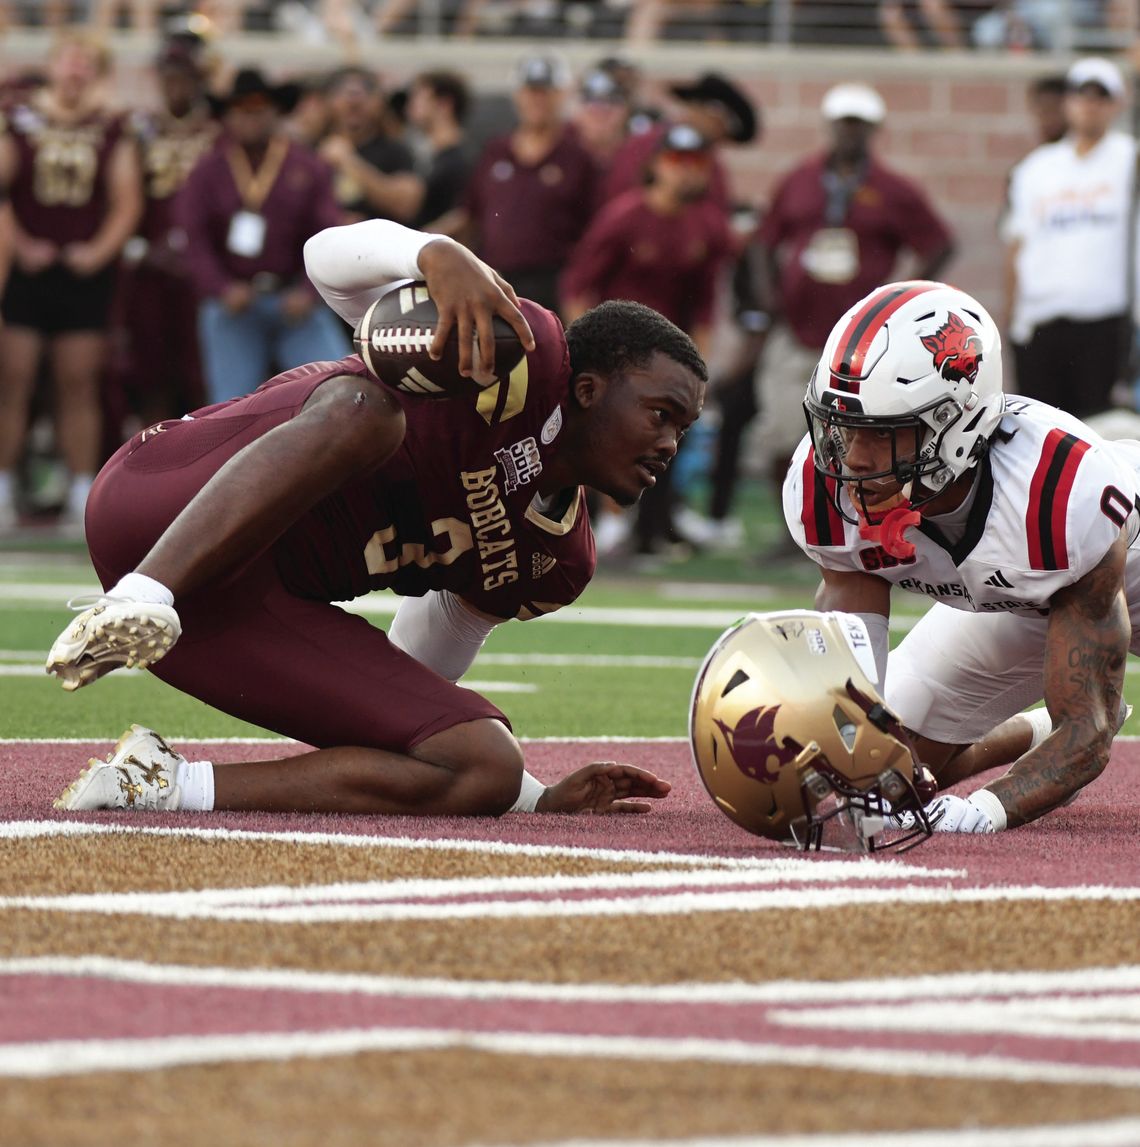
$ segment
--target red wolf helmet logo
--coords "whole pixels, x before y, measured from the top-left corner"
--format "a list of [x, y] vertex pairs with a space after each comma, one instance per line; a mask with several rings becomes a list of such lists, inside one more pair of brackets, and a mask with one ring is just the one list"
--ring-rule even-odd
[[754, 709], [745, 714], [733, 729], [717, 718], [715, 722], [725, 737], [734, 761], [744, 774], [763, 783], [773, 784], [778, 780], [780, 772], [786, 765], [792, 762], [801, 750], [800, 746], [790, 738], [785, 738], [783, 744], [776, 739], [774, 727], [779, 705]]
[[975, 382], [983, 356], [981, 350], [982, 340], [977, 331], [964, 323], [956, 313], [950, 312], [947, 321], [934, 334], [921, 337], [922, 345], [932, 353], [935, 368], [943, 379], [952, 382], [964, 380], [971, 384]]

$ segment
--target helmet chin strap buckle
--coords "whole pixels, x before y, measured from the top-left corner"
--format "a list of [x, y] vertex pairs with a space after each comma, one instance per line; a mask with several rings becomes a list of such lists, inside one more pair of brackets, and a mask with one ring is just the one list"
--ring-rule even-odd
[[921, 521], [921, 513], [911, 508], [908, 502], [889, 510], [879, 522], [873, 524], [864, 520], [859, 524], [859, 534], [861, 539], [878, 543], [890, 556], [904, 560], [913, 557], [916, 551], [915, 546], [903, 538], [903, 532], [908, 528], [919, 525]]

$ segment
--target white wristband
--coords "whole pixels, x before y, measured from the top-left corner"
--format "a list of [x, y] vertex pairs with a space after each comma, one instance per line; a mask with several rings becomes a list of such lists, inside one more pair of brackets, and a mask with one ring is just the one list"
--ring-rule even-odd
[[166, 586], [154, 579], [136, 572], [132, 572], [125, 575], [110, 589], [106, 591], [106, 596], [141, 602], [174, 606], [174, 595]]
[[508, 811], [513, 812], [534, 812], [539, 799], [545, 791], [546, 786], [524, 769], [522, 776], [520, 793], [515, 802]]
[[987, 816], [992, 824], [992, 831], [997, 832], [1005, 830], [1008, 824], [1006, 811], [997, 795], [988, 789], [982, 788], [971, 794], [968, 798], [968, 802]]
[[1053, 733], [1053, 723], [1047, 708], [1039, 708], [1022, 714], [1030, 726], [1031, 732], [1030, 750], [1036, 748]]

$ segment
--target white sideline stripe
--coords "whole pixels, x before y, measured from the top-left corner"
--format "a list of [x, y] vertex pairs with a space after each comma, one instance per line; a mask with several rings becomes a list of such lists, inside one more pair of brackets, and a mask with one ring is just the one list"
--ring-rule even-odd
[[[311, 993], [440, 998], [475, 1001], [522, 1000], [527, 1001], [725, 1005], [780, 1003], [824, 1004], [855, 999], [894, 1002], [943, 1000], [960, 997], [971, 1002], [982, 997], [1037, 997], [1063, 991], [1072, 996], [1140, 990], [1140, 965], [1058, 972], [981, 972], [847, 981], [687, 982], [657, 985], [596, 983], [588, 984], [402, 977], [292, 969], [165, 965], [93, 955], [10, 958], [0, 961], [0, 975], [82, 977], [151, 985], [289, 991]], [[940, 1006], [940, 1017], [948, 1010]]]
[[[521, 744], [688, 744], [688, 736], [628, 736], [616, 734], [612, 736], [523, 736], [519, 739]], [[177, 733], [172, 733], [165, 740], [185, 744], [301, 744], [286, 736], [181, 736]], [[114, 745], [116, 739], [111, 736], [0, 736], [0, 744], [99, 744], [102, 740]], [[1127, 741], [1126, 736], [1118, 736], [1117, 741]]]
[[[540, 687], [535, 684], [494, 680], [482, 680], [464, 679], [462, 683], [464, 687], [482, 692], [521, 693], [536, 693]], [[22, 664], [0, 662], [0, 677], [38, 678], [46, 676], [44, 665], [40, 662]], [[105, 680], [123, 679], [141, 674], [144, 670], [121, 668], [105, 676]]]
[[1140, 1085], [1140, 1069], [1095, 1066], [906, 1050], [897, 1052], [862, 1048], [842, 1049], [784, 1044], [755, 1044], [744, 1041], [689, 1038], [672, 1039], [524, 1033], [491, 1033], [450, 1029], [363, 1028], [353, 1030], [194, 1036], [131, 1040], [68, 1040], [0, 1045], [0, 1076], [38, 1078], [99, 1071], [152, 1070], [188, 1064], [342, 1056], [361, 1052], [456, 1048], [498, 1054], [558, 1058], [612, 1058], [664, 1062], [696, 1061], [754, 1066], [777, 1065], [895, 1075], [912, 1075], [1135, 1088]]
[[[688, 744], [688, 738], [676, 736], [651, 737], [620, 735], [600, 736], [560, 736], [520, 738], [520, 744], [588, 744], [592, 743], [613, 744]], [[182, 736], [172, 733], [164, 738], [179, 745], [296, 745], [300, 743], [286, 737], [210, 737]], [[17, 744], [40, 745], [86, 745], [103, 742], [113, 746], [115, 738], [97, 735], [89, 737], [51, 738], [19, 737], [15, 738], [0, 738], [0, 745]], [[1115, 740], [1129, 740], [1126, 736]]]
[[[738, 621], [746, 611], [739, 609], [706, 609], [665, 607], [661, 608], [590, 607], [570, 605], [544, 616], [547, 622], [666, 628], [692, 628], [722, 630]], [[34, 583], [1, 583], [0, 588], [0, 603], [57, 603], [62, 611], [67, 600], [72, 597], [100, 592], [100, 587], [93, 583], [43, 585]], [[349, 612], [374, 616], [392, 616], [401, 600], [393, 594], [375, 593], [344, 603], [336, 603]]]
[[[519, 738], [522, 745], [538, 744], [688, 744], [688, 738], [680, 736], [654, 736], [599, 735], [595, 736], [556, 736]], [[165, 738], [180, 745], [274, 745], [299, 743], [285, 737], [209, 737], [183, 736], [173, 733]], [[64, 738], [36, 738], [32, 737], [0, 738], [0, 744], [59, 745], [88, 744], [104, 742], [112, 745], [115, 739], [102, 736]], [[1140, 735], [1116, 735], [1114, 743], [1134, 743], [1140, 741]]]
[[[475, 690], [487, 692], [532, 693], [538, 691], [538, 685], [492, 680], [464, 680], [462, 685]], [[0, 677], [38, 678], [46, 675], [43, 663], [0, 663]], [[143, 671], [138, 669], [121, 668], [106, 676], [106, 680], [118, 680], [140, 675]]]
[[392, 904], [310, 905], [286, 908], [218, 906], [191, 893], [136, 893], [0, 898], [0, 910], [17, 909], [181, 919], [201, 919], [285, 924], [342, 921], [346, 922], [539, 919], [543, 918], [687, 915], [696, 913], [826, 909], [882, 904], [899, 905], [1041, 901], [1048, 902], [1083, 901], [1135, 902], [1140, 900], [1140, 889], [1093, 886], [1066, 888], [1028, 887], [982, 888], [920, 888], [908, 885], [882, 889], [855, 888], [841, 885], [830, 889], [794, 888], [747, 892], [679, 892], [668, 895], [586, 899], [492, 900], [445, 904]]
[[23, 907], [99, 912], [112, 910], [161, 915], [195, 916], [205, 912], [228, 918], [230, 913], [254, 912], [258, 919], [276, 919], [298, 913], [304, 920], [340, 919], [346, 910], [354, 914], [361, 906], [414, 899], [439, 900], [476, 896], [533, 893], [544, 895], [560, 892], [729, 887], [892, 880], [909, 881], [916, 877], [941, 880], [944, 874], [929, 870], [881, 870], [877, 866], [843, 865], [835, 872], [810, 863], [791, 871], [784, 865], [768, 870], [639, 871], [577, 875], [478, 877], [447, 879], [405, 879], [296, 886], [266, 885], [238, 888], [214, 888], [183, 891], [70, 894], [64, 896], [0, 898], [0, 908]]
[[[608, 668], [681, 669], [696, 669], [703, 663], [700, 657], [640, 655], [521, 653], [492, 653], [480, 652], [475, 666], [529, 666]], [[42, 674], [45, 653], [35, 650], [0, 650], [0, 673], [4, 672], [3, 665], [8, 662], [18, 669], [37, 668]], [[124, 670], [115, 670], [116, 675]], [[471, 684], [464, 679], [465, 686]]]
[[1140, 1119], [1120, 1119], [1089, 1123], [1042, 1125], [988, 1129], [958, 1129], [912, 1130], [898, 1132], [836, 1133], [748, 1136], [621, 1140], [579, 1139], [547, 1143], [543, 1147], [1135, 1147], [1140, 1141]]
[[[468, 852], [493, 855], [570, 858], [661, 865], [669, 864], [699, 868], [730, 868], [743, 871], [766, 870], [794, 873], [816, 865], [843, 873], [857, 867], [868, 867], [878, 872], [896, 867], [911, 872], [909, 864], [897, 858], [808, 859], [793, 853], [771, 856], [737, 857], [566, 846], [457, 839], [432, 839], [293, 831], [261, 831], [242, 829], [144, 826], [64, 820], [0, 821], [0, 839], [32, 839], [55, 836], [132, 835], [185, 838], [209, 841], [274, 841], [293, 844]], [[964, 878], [968, 873], [963, 869], [917, 869], [949, 878]]]

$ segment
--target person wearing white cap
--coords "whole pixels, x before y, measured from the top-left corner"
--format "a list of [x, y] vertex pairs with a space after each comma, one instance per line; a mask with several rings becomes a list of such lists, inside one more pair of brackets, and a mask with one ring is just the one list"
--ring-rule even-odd
[[1038, 147], [1015, 167], [1010, 180], [1009, 210], [1002, 232], [1007, 244], [1005, 318], [1014, 352], [1018, 391], [1084, 418], [1109, 408], [1113, 386], [1122, 380], [1131, 323], [1128, 315], [1129, 277], [1135, 273], [1135, 258], [1129, 250], [1129, 214], [1134, 208], [1135, 141], [1112, 126], [1122, 110], [1125, 87], [1120, 70], [1109, 59], [1090, 57], [1077, 60], [1068, 71], [1065, 110], [1068, 131], [1060, 141]]
[[780, 485], [802, 432], [801, 404], [805, 387], [833, 324], [855, 301], [894, 276], [900, 257], [907, 252], [915, 256], [915, 278], [934, 279], [953, 253], [952, 232], [917, 185], [892, 170], [874, 156], [871, 143], [886, 116], [886, 105], [878, 92], [863, 83], [840, 83], [826, 92], [820, 108], [830, 135], [829, 148], [802, 161], [779, 181], [753, 242], [768, 288], [767, 307], [772, 323], [760, 367], [761, 423], [754, 444], [773, 482]]

